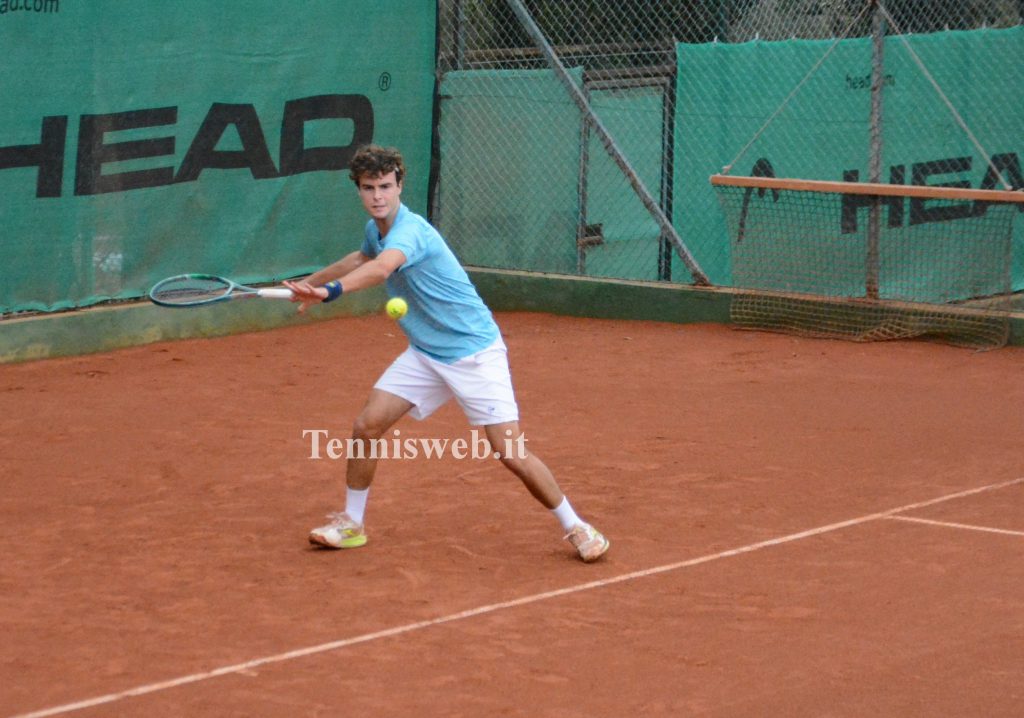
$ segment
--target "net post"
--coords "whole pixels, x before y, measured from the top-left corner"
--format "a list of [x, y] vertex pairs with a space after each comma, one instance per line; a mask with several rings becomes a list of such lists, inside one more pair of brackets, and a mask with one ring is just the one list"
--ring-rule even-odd
[[508, 5], [532, 40], [542, 52], [549, 65], [583, 115], [584, 121], [590, 125], [601, 141], [609, 155], [623, 173], [645, 207], [658, 224], [663, 233], [672, 243], [681, 259], [690, 271], [695, 284], [709, 287], [710, 281], [661, 208], [630, 164], [610, 133], [593, 110], [582, 91], [572, 79], [561, 60], [521, 0], [506, 0]]

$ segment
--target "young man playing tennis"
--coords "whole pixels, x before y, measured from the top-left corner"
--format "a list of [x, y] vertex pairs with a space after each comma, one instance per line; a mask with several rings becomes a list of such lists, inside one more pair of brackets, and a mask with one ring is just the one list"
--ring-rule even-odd
[[[413, 213], [399, 201], [406, 167], [398, 150], [371, 145], [355, 153], [349, 172], [370, 218], [361, 248], [299, 282], [285, 282], [302, 312], [312, 304], [332, 301], [345, 294], [386, 283], [389, 295], [405, 298], [409, 310], [400, 323], [411, 344], [379, 378], [353, 428], [353, 439], [367, 443], [379, 438], [407, 412], [421, 421], [454, 396], [472, 425], [482, 426], [492, 449], [538, 501], [554, 513], [583, 562], [596, 561], [610, 546], [604, 535], [578, 517], [545, 464], [525, 448], [518, 424], [518, 411], [511, 382], [506, 349], [494, 319], [443, 238], [425, 219]], [[332, 523], [313, 529], [309, 538], [313, 544], [334, 548], [353, 548], [365, 545], [364, 512], [378, 459], [350, 456], [347, 461], [345, 510], [328, 516]], [[502, 450], [515, 445], [511, 453]]]

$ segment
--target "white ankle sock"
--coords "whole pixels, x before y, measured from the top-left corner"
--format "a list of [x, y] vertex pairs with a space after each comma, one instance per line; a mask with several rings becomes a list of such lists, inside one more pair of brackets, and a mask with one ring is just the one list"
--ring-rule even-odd
[[346, 490], [346, 500], [345, 513], [355, 521], [361, 524], [363, 524], [369, 489], [359, 490], [348, 488]]
[[561, 503], [551, 511], [559, 521], [565, 531], [569, 531], [578, 524], [584, 523], [574, 511], [567, 498], [564, 497]]

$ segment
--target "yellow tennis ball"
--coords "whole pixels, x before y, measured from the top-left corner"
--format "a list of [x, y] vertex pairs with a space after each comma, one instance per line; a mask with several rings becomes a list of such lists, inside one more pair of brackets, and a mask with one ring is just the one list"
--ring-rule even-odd
[[389, 316], [394, 319], [399, 319], [405, 316], [408, 310], [408, 306], [405, 300], [398, 297], [394, 297], [389, 300], [386, 305], [386, 311]]

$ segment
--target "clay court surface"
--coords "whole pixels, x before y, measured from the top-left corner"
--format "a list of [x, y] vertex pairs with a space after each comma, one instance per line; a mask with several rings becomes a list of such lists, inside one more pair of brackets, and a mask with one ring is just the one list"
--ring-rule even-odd
[[[367, 547], [338, 553], [309, 547], [306, 532], [342, 505], [343, 461], [311, 460], [303, 429], [325, 429], [344, 439], [374, 379], [405, 345], [395, 325], [384, 317], [345, 319], [229, 338], [157, 344], [100, 355], [0, 366], [0, 566], [0, 714], [99, 716], [930, 716], [1019, 717], [1024, 705], [1024, 349], [979, 352], [926, 343], [854, 344], [739, 331], [727, 327], [572, 319], [536, 314], [501, 314], [529, 446], [550, 465], [576, 507], [612, 539], [610, 554], [592, 566], [577, 561], [553, 518], [494, 460], [383, 460], [370, 497]], [[405, 418], [398, 426], [404, 438], [469, 438], [462, 414], [453, 404], [424, 423]]]

